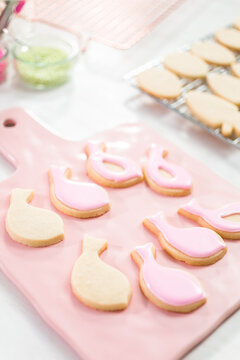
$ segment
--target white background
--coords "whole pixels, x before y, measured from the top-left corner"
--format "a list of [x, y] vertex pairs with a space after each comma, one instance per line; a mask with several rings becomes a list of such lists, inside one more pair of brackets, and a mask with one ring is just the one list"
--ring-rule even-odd
[[[81, 139], [96, 132], [123, 122], [141, 121], [153, 127], [160, 133], [196, 158], [204, 162], [214, 171], [240, 188], [240, 151], [224, 143], [157, 104], [146, 96], [141, 95], [122, 81], [122, 76], [127, 72], [158, 56], [192, 41], [231, 22], [236, 16], [240, 16], [240, 2], [236, 0], [187, 0], [180, 8], [131, 49], [126, 51], [114, 50], [93, 42], [90, 43], [86, 53], [80, 57], [72, 81], [58, 89], [44, 92], [32, 91], [23, 87], [14, 75], [6, 84], [0, 86], [0, 109], [15, 106], [21, 106], [33, 111], [42, 122], [62, 136], [71, 139]], [[77, 360], [77, 356], [42, 320], [21, 293], [0, 272], [0, 359], [7, 360], [23, 359], [28, 360]], [[230, 318], [207, 339], [187, 356], [186, 360], [225, 360], [238, 359], [240, 350], [240, 311]], [[0, 157], [0, 181], [14, 170]], [[128, 360], [127, 355], [122, 356]]]

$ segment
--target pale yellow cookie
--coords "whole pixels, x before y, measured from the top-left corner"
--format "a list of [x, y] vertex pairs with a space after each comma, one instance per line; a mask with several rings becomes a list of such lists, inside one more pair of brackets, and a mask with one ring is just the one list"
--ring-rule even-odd
[[60, 242], [64, 237], [64, 225], [62, 219], [57, 214], [52, 211], [32, 206], [28, 204], [32, 199], [34, 194], [32, 190], [26, 189], [19, 189], [17, 188], [12, 190], [10, 206], [7, 213], [6, 224], [6, 229], [12, 239], [20, 243], [33, 247], [40, 247], [47, 246]]
[[211, 73], [207, 75], [207, 83], [212, 92], [217, 95], [239, 106], [240, 104], [240, 80], [233, 76], [225, 74], [213, 73]]
[[194, 116], [206, 125], [214, 129], [220, 127], [221, 133], [225, 136], [231, 136], [233, 132], [238, 136], [240, 136], [240, 114], [238, 110], [237, 106], [227, 101], [209, 93], [203, 92], [194, 91], [190, 91], [186, 97], [186, 103], [189, 109]]
[[240, 31], [237, 30], [232, 28], [224, 28], [226, 29], [221, 29], [216, 32], [215, 35], [216, 40], [223, 45], [233, 50], [240, 50]]
[[129, 282], [125, 275], [115, 268], [103, 262], [98, 256], [107, 248], [107, 241], [102, 239], [98, 239], [85, 235], [82, 242], [82, 252], [75, 264], [72, 271], [71, 280], [72, 289], [75, 296], [83, 303], [88, 306], [98, 310], [109, 311], [122, 310], [126, 308], [130, 301], [132, 292], [130, 283]]
[[240, 30], [240, 17], [237, 17], [234, 22], [234, 27], [239, 30]]
[[232, 73], [237, 77], [240, 77], [240, 63], [238, 62], [234, 62], [236, 63], [231, 64], [230, 68], [231, 68]]
[[209, 69], [209, 66], [200, 58], [194, 55], [187, 52], [175, 52], [177, 53], [172, 53], [167, 55], [164, 60], [164, 66], [169, 70], [180, 76], [193, 79], [205, 77]]
[[181, 93], [181, 83], [178, 77], [174, 74], [167, 70], [156, 68], [151, 68], [137, 75], [137, 82], [139, 87], [146, 92], [158, 98], [174, 99], [178, 97]]
[[235, 60], [235, 56], [230, 50], [219, 44], [214, 42], [208, 41], [203, 41], [205, 42], [200, 42], [192, 44], [191, 49], [192, 53], [206, 61], [210, 64], [227, 66], [234, 62]]

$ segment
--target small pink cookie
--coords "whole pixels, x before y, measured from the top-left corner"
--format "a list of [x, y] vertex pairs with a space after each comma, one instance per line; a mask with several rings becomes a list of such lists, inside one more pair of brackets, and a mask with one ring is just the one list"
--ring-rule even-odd
[[105, 151], [105, 144], [100, 141], [89, 141], [85, 147], [85, 152], [88, 158], [87, 163], [87, 172], [89, 177], [93, 180], [101, 185], [109, 187], [118, 188], [122, 188], [131, 186], [137, 184], [143, 180], [143, 176], [140, 168], [134, 161], [120, 156], [107, 154]]
[[179, 312], [190, 312], [198, 308], [206, 302], [206, 295], [199, 282], [194, 276], [187, 272], [173, 268], [165, 267], [162, 266], [156, 262], [156, 250], [152, 243], [148, 243], [143, 246], [137, 246], [131, 254], [133, 259], [140, 268], [139, 283], [141, 290], [148, 299], [157, 306], [168, 311]]
[[226, 206], [216, 209], [210, 209], [202, 208], [194, 198], [189, 203], [179, 208], [178, 213], [199, 223], [201, 226], [209, 228], [215, 231], [224, 238], [235, 240], [240, 239], [240, 202], [236, 203], [228, 204]]
[[159, 145], [151, 145], [147, 152], [147, 160], [143, 167], [143, 171], [145, 179], [150, 188], [157, 192], [165, 195], [174, 196], [183, 196], [187, 195], [191, 193], [192, 187], [191, 178], [188, 172], [183, 168], [164, 159], [168, 153], [166, 149]]
[[167, 253], [178, 260], [183, 261], [191, 265], [207, 265], [212, 264], [221, 259], [226, 254], [227, 248], [221, 237], [215, 232], [209, 229], [199, 227], [183, 228], [177, 228], [167, 223], [162, 213], [159, 212], [155, 215], [146, 217], [143, 221], [144, 226], [157, 235], [160, 244]]
[[101, 186], [91, 183], [87, 183], [74, 181], [70, 179], [72, 174], [71, 170], [66, 167], [51, 166], [49, 171], [50, 191], [50, 197], [53, 204], [60, 211], [68, 215], [80, 218], [86, 218], [99, 216], [107, 212], [110, 208], [109, 200], [107, 192]]

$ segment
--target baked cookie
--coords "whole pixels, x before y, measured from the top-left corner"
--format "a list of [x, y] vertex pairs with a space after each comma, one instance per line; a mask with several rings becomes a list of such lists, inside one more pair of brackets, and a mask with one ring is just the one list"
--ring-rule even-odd
[[189, 203], [179, 208], [178, 213], [200, 224], [201, 226], [209, 228], [215, 231], [222, 237], [227, 239], [236, 240], [240, 240], [240, 203], [236, 203], [228, 204], [223, 207], [215, 209], [210, 209], [202, 208], [194, 198]]
[[239, 62], [235, 62], [231, 64], [230, 69], [231, 67], [231, 71], [236, 77], [240, 77], [240, 64]]
[[89, 141], [85, 147], [85, 152], [88, 158], [87, 163], [87, 172], [89, 177], [94, 181], [101, 185], [114, 188], [123, 188], [131, 186], [137, 184], [143, 180], [143, 176], [140, 168], [135, 162], [130, 159], [115, 155], [111, 155], [105, 152], [106, 148], [105, 144], [100, 141]]
[[209, 41], [202, 41], [204, 42], [200, 42], [192, 44], [191, 49], [192, 53], [201, 58], [210, 64], [217, 65], [227, 66], [234, 62], [235, 60], [235, 55], [228, 49], [220, 44]]
[[206, 302], [206, 295], [199, 281], [189, 273], [181, 270], [162, 266], [156, 262], [156, 249], [152, 243], [148, 243], [143, 246], [137, 246], [131, 254], [133, 259], [140, 268], [139, 283], [141, 289], [143, 293], [152, 303], [161, 308], [169, 311], [186, 313], [195, 310]]
[[176, 259], [192, 265], [201, 266], [213, 264], [222, 258], [226, 254], [227, 248], [221, 237], [215, 232], [209, 229], [199, 227], [183, 228], [177, 228], [167, 223], [164, 218], [163, 214], [160, 212], [155, 215], [146, 217], [143, 221], [144, 226], [147, 228], [157, 236], [160, 244], [165, 251], [171, 256]]
[[20, 243], [33, 247], [40, 247], [47, 246], [60, 242], [64, 237], [64, 225], [62, 219], [55, 213], [49, 210], [31, 206], [29, 203], [32, 199], [34, 194], [33, 190], [16, 188], [12, 190], [11, 197], [10, 206], [7, 213], [6, 222], [6, 230], [12, 239]]
[[179, 79], [176, 75], [169, 71], [164, 69], [156, 68], [151, 68], [137, 75], [137, 83], [140, 89], [157, 98], [164, 99], [174, 99], [181, 95], [182, 88], [181, 83]]
[[240, 104], [240, 79], [238, 79], [234, 76], [229, 75], [225, 74], [213, 73], [211, 73], [207, 75], [207, 83], [212, 92], [217, 95], [239, 106]]
[[184, 196], [190, 194], [192, 187], [191, 178], [187, 171], [181, 167], [166, 160], [165, 159], [168, 153], [166, 149], [159, 145], [153, 145], [148, 149], [147, 156], [147, 160], [143, 167], [143, 171], [145, 180], [151, 189], [159, 193], [170, 196]]
[[109, 311], [122, 310], [126, 308], [130, 301], [132, 292], [130, 284], [125, 275], [115, 268], [103, 262], [98, 256], [107, 248], [107, 241], [102, 239], [98, 239], [85, 235], [82, 242], [82, 253], [75, 263], [72, 271], [71, 280], [72, 289], [74, 294], [81, 302], [90, 307], [98, 310]]
[[240, 114], [238, 110], [237, 106], [227, 101], [209, 93], [196, 91], [194, 90], [187, 93], [186, 98], [186, 104], [193, 115], [199, 120], [206, 125], [214, 129], [220, 128], [221, 133], [225, 136], [230, 137], [233, 133], [237, 136], [240, 136]]
[[53, 204], [57, 209], [66, 214], [72, 216], [79, 218], [87, 218], [99, 216], [109, 211], [110, 207], [108, 195], [104, 189], [98, 185], [93, 183], [79, 182], [71, 180], [72, 173], [70, 169], [66, 167], [51, 166], [49, 171], [50, 191], [50, 197]]
[[176, 52], [167, 55], [164, 60], [164, 66], [169, 70], [182, 77], [193, 79], [200, 78], [204, 78], [209, 70], [209, 66], [200, 58], [188, 52]]
[[240, 31], [237, 30], [232, 28], [224, 28], [226, 29], [221, 29], [216, 32], [215, 35], [216, 40], [223, 45], [233, 50], [240, 50]]
[[237, 17], [234, 21], [234, 27], [238, 30], [240, 30], [240, 17]]

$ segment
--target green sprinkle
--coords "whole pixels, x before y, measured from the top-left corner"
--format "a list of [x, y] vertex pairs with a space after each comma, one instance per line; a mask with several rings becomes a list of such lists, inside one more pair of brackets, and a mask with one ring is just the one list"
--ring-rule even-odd
[[29, 48], [25, 51], [20, 52], [18, 55], [18, 59], [16, 62], [16, 67], [22, 80], [29, 84], [39, 88], [53, 87], [61, 84], [67, 81], [69, 77], [69, 72], [71, 65], [67, 60], [68, 54], [64, 51], [60, 49], [49, 47], [44, 47], [37, 46]]

